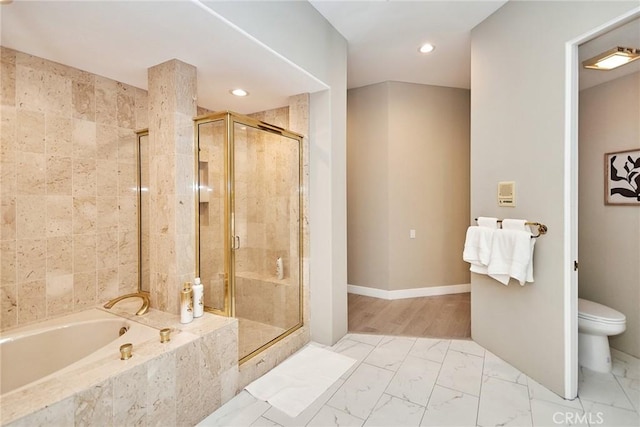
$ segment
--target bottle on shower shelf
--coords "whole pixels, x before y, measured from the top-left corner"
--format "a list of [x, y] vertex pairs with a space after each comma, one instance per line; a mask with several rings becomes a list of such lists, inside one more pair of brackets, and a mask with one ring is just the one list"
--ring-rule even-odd
[[181, 291], [180, 298], [180, 322], [184, 324], [189, 323], [193, 320], [193, 294], [192, 287], [190, 282], [185, 282]]
[[283, 261], [282, 257], [278, 257], [276, 261], [276, 276], [278, 280], [282, 280], [284, 278], [284, 274]]
[[200, 317], [203, 315], [204, 304], [203, 285], [200, 278], [198, 277], [194, 279], [193, 292], [193, 315], [195, 318]]

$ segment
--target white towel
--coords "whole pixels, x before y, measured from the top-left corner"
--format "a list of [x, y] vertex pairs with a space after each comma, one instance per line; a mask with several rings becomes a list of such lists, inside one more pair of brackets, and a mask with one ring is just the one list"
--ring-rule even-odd
[[490, 259], [492, 241], [494, 232], [497, 227], [497, 218], [478, 217], [478, 222], [479, 226], [470, 226], [467, 231], [465, 241], [463, 252], [463, 260], [470, 263], [470, 271], [480, 274], [487, 274], [487, 266]]
[[493, 229], [497, 229], [498, 227], [498, 220], [497, 218], [489, 217], [478, 217], [477, 222], [478, 226], [483, 227], [485, 227]]
[[496, 231], [492, 243], [491, 256], [487, 268], [488, 275], [503, 284], [508, 285], [510, 278], [517, 279], [522, 286], [527, 282], [533, 282], [533, 251], [536, 240], [531, 238], [531, 232], [525, 224], [527, 220], [513, 220], [505, 219], [502, 223], [503, 228]]

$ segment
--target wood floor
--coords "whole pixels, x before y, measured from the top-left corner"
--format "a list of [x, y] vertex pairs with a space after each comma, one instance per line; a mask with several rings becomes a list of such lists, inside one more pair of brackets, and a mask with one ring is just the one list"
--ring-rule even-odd
[[442, 338], [470, 338], [471, 334], [470, 309], [470, 293], [394, 300], [387, 300], [353, 294], [348, 294], [348, 332], [365, 333], [376, 333], [388, 335]]

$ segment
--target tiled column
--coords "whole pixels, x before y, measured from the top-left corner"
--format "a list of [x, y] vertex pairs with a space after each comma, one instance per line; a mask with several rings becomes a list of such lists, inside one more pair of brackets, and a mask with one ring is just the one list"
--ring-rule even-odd
[[195, 217], [194, 128], [192, 119], [197, 114], [196, 97], [196, 68], [177, 60], [171, 60], [148, 69], [150, 166], [150, 266], [152, 307], [175, 314], [179, 313], [179, 292], [184, 281], [193, 281], [195, 271]]

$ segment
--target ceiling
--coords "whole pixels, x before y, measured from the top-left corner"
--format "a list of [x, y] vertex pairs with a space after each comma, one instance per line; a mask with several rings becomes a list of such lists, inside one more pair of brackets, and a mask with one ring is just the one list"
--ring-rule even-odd
[[[288, 96], [326, 89], [326, 85], [243, 32], [210, 7], [211, 2], [205, 0], [159, 1], [28, 1], [16, 0], [10, 4], [0, 6], [1, 33], [0, 38], [2, 45], [145, 89], [147, 89], [147, 68], [174, 58], [196, 66], [198, 71], [198, 105], [213, 110], [232, 110], [241, 113], [250, 113], [287, 105]], [[348, 40], [348, 87], [352, 88], [387, 81], [398, 81], [463, 88], [470, 87], [470, 30], [505, 4], [506, 0], [484, 1], [333, 1], [311, 0], [310, 3]], [[640, 47], [638, 21], [627, 28], [606, 34], [580, 47], [580, 60], [617, 45]], [[608, 78], [640, 69], [640, 61], [613, 72], [581, 71], [581, 88], [601, 83]], [[437, 47], [430, 55], [419, 54], [417, 50], [423, 42], [431, 42]], [[249, 91], [250, 96], [241, 99], [230, 95], [229, 90], [240, 86]]]
[[[311, 4], [348, 40], [348, 87], [353, 88], [386, 81], [397, 81], [462, 88], [470, 88], [471, 29], [484, 20], [507, 2], [506, 0], [444, 1], [333, 1], [311, 0]], [[417, 49], [426, 41], [436, 46], [431, 54], [420, 54]]]

